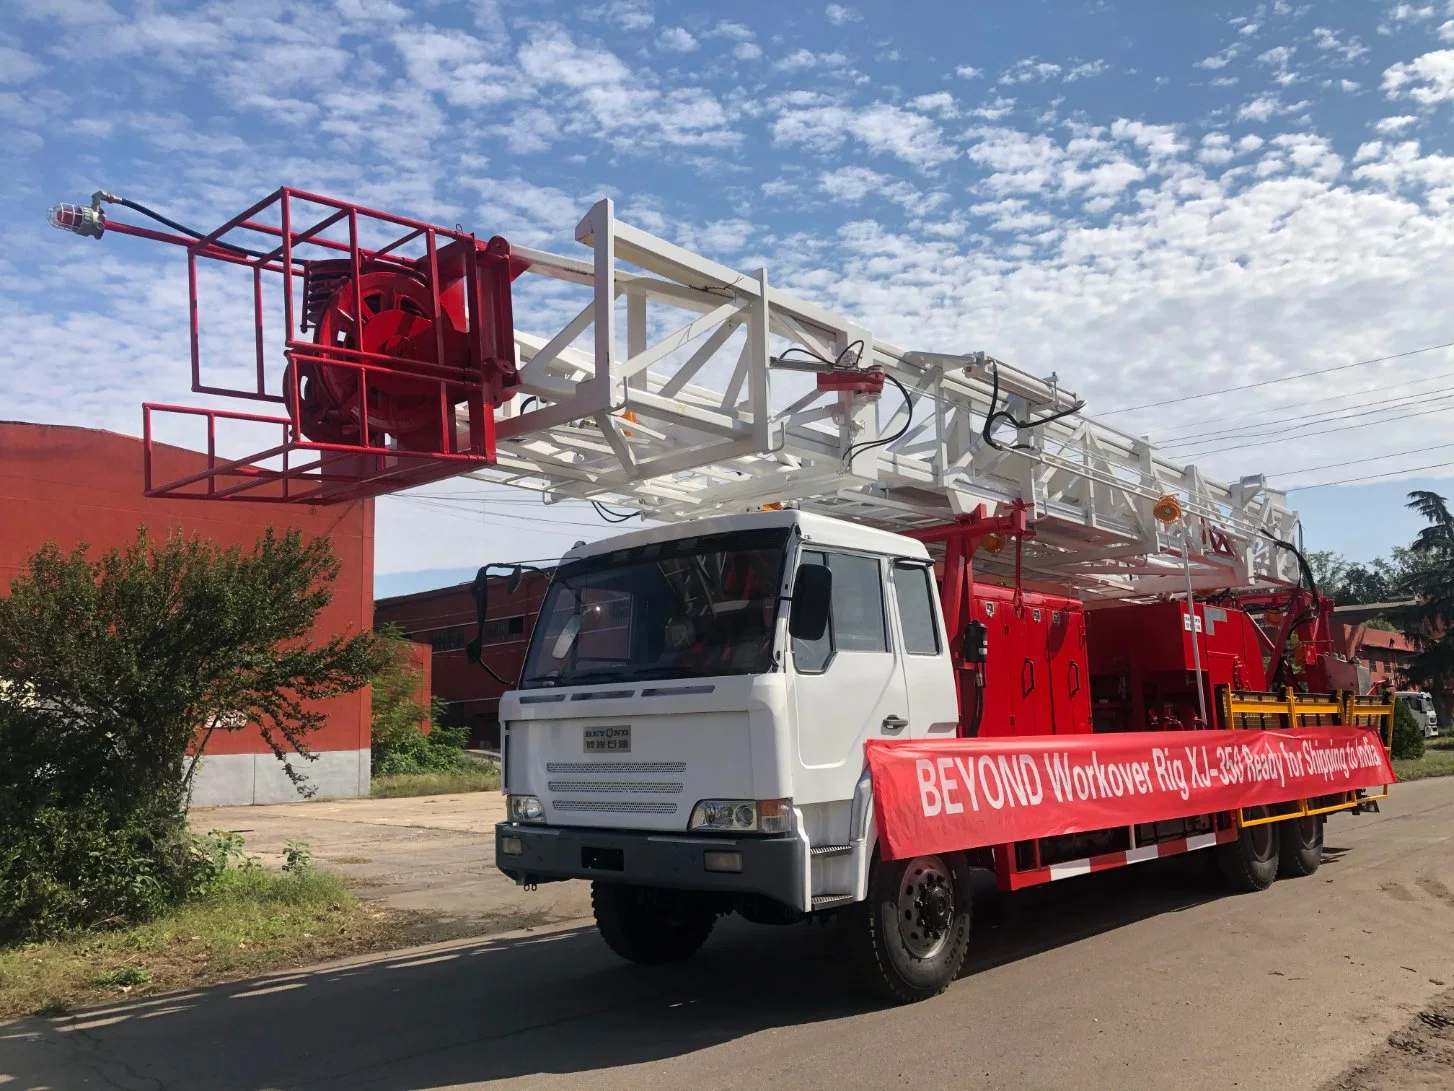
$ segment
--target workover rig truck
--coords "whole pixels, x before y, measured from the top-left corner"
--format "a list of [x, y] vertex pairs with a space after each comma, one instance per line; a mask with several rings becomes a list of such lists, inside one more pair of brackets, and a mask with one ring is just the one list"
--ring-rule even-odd
[[[655, 525], [571, 550], [554, 570], [520, 677], [500, 702], [506, 821], [497, 826], [497, 865], [522, 885], [588, 878], [603, 939], [624, 958], [652, 964], [691, 956], [724, 913], [775, 925], [833, 914], [847, 948], [879, 990], [902, 1002], [932, 996], [954, 980], [970, 939], [970, 868], [991, 868], [1004, 891], [1179, 853], [1207, 849], [1232, 885], [1251, 891], [1319, 867], [1326, 815], [1375, 807], [1390, 781], [1391, 701], [1367, 694], [1366, 672], [1332, 654], [1328, 611], [1297, 548], [1297, 518], [1260, 476], [1225, 485], [1162, 456], [1151, 443], [1093, 419], [1054, 375], [1039, 379], [983, 353], [903, 351], [844, 317], [618, 221], [610, 199], [593, 205], [575, 230], [585, 257], [560, 256], [284, 188], [204, 235], [163, 219], [165, 229], [107, 220], [108, 202], [160, 219], [147, 207], [101, 192], [89, 206], [56, 206], [52, 222], [83, 235], [122, 233], [181, 245], [187, 258], [193, 391], [277, 406], [271, 413], [148, 404], [143, 419], [150, 496], [330, 505], [459, 475], [641, 515]], [[231, 273], [254, 308], [255, 337], [210, 345], [200, 297], [222, 289]], [[205, 462], [170, 476], [153, 431], [179, 419], [205, 437]], [[475, 581], [483, 636], [492, 570]], [[516, 327], [525, 309], [544, 336]]]

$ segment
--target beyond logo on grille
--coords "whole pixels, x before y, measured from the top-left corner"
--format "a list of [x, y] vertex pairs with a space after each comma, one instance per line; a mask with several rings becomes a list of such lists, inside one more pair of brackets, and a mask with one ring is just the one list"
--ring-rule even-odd
[[587, 753], [629, 753], [631, 749], [631, 728], [628, 724], [619, 726], [589, 727], [583, 728], [583, 750]]

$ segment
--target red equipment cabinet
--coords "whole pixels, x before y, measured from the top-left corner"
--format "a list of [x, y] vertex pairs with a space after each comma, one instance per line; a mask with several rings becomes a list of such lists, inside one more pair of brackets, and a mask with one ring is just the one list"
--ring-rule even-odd
[[1041, 593], [1024, 593], [1017, 598], [1013, 589], [985, 584], [975, 584], [971, 616], [987, 628], [987, 654], [984, 669], [984, 709], [978, 731], [979, 737], [1081, 733], [1091, 731], [1091, 711], [1084, 607], [1077, 600]]
[[1208, 715], [1215, 723], [1214, 694], [1218, 685], [1237, 690], [1263, 691], [1268, 688], [1261, 641], [1254, 621], [1242, 610], [1196, 603], [1195, 631], [1185, 602], [1179, 600], [1105, 608], [1091, 612], [1088, 619], [1090, 689], [1095, 731], [1161, 730], [1195, 726], [1201, 710], [1197, 695], [1199, 678]]

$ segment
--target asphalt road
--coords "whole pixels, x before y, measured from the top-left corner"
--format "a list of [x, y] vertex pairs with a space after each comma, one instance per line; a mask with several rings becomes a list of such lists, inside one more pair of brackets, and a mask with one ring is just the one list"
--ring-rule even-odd
[[[830, 931], [803, 926], [773, 930], [727, 921], [696, 960], [646, 971], [617, 962], [587, 926], [445, 944], [90, 1012], [69, 1019], [31, 1020], [0, 1027], [0, 1088], [221, 1090], [295, 1088], [379, 1091], [513, 1084], [526, 1087], [657, 1088], [784, 1087], [1296, 1089], [1454, 1087], [1448, 997], [1454, 984], [1454, 787], [1454, 778], [1400, 786], [1381, 814], [1330, 820], [1327, 859], [1318, 874], [1254, 895], [1222, 896], [1191, 857], [1071, 880], [979, 907], [971, 963], [960, 981], [934, 1002], [887, 1009], [865, 1001], [834, 959]], [[1437, 1041], [1406, 1037], [1421, 1015]]]

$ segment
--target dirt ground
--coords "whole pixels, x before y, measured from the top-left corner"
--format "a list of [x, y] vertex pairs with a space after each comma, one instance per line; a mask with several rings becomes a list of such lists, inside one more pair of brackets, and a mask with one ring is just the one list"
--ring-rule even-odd
[[308, 842], [315, 865], [343, 876], [360, 897], [379, 900], [410, 915], [409, 941], [422, 943], [545, 925], [590, 916], [589, 887], [581, 882], [549, 884], [527, 894], [495, 868], [493, 825], [504, 817], [504, 797], [492, 791], [455, 795], [391, 799], [366, 799], [193, 809], [189, 820], [197, 832], [220, 829], [243, 834], [248, 850], [268, 863], [281, 864], [284, 843], [291, 838]]

